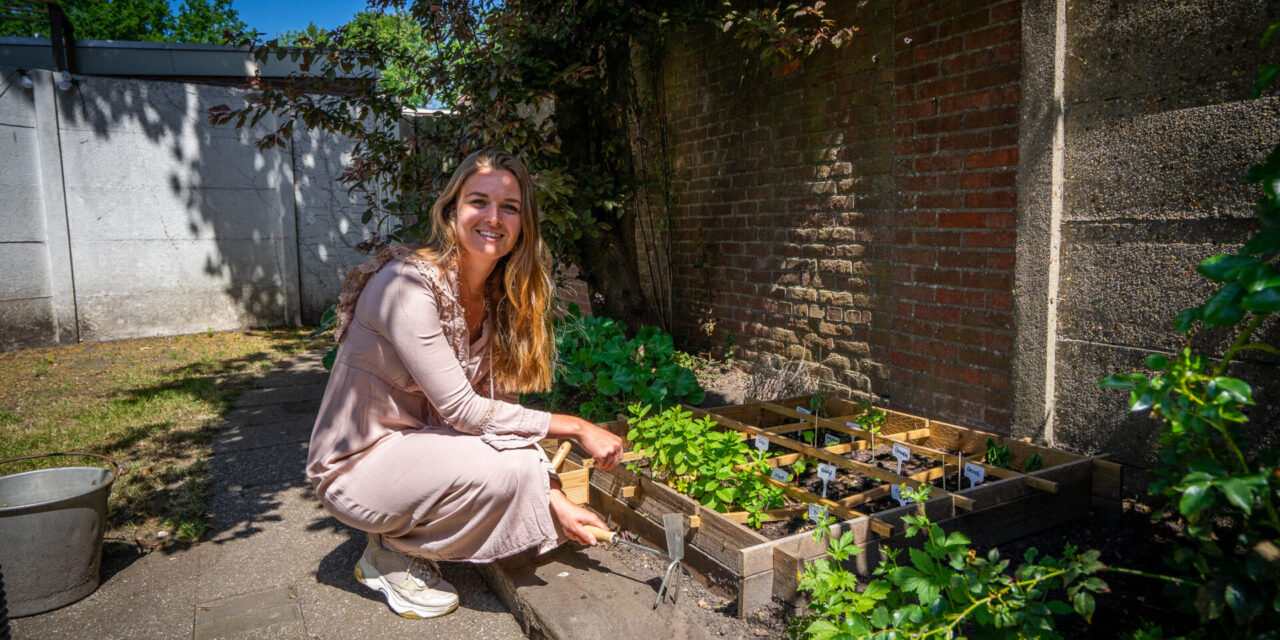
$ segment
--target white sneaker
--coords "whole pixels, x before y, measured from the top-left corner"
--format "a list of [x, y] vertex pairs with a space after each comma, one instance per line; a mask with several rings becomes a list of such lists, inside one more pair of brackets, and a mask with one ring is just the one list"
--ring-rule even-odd
[[391, 609], [404, 618], [425, 619], [446, 615], [458, 607], [459, 599], [455, 588], [442, 578], [438, 566], [434, 561], [409, 556], [383, 548], [378, 537], [373, 534], [367, 534], [367, 546], [354, 569], [355, 578], [366, 586], [384, 594]]

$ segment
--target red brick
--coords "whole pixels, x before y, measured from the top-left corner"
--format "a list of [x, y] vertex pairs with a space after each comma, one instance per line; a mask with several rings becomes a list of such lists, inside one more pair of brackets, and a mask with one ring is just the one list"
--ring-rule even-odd
[[1011, 231], [972, 231], [964, 233], [964, 246], [974, 248], [1011, 248], [1015, 246], [1016, 238], [1016, 234]]
[[1016, 192], [1010, 191], [992, 191], [986, 192], [967, 193], [964, 197], [964, 206], [969, 208], [984, 209], [1013, 208], [1016, 204]]
[[1020, 20], [1022, 7], [1020, 2], [1016, 0], [992, 8], [990, 14], [990, 21], [993, 23], [999, 23], [1014, 19]]
[[975, 31], [964, 36], [964, 48], [970, 50], [990, 47], [998, 44], [1016, 41], [1020, 38], [1020, 24], [1008, 24]]
[[1008, 148], [975, 152], [964, 156], [964, 165], [966, 169], [976, 169], [997, 167], [1016, 166], [1018, 159], [1018, 153], [1016, 148]]
[[938, 226], [942, 228], [982, 228], [986, 226], [985, 222], [986, 214], [979, 212], [965, 212], [952, 212], [939, 214]]

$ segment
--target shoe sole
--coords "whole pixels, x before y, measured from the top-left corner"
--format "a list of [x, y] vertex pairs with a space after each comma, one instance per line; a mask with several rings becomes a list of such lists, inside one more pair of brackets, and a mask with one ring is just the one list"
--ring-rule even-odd
[[[459, 606], [459, 602], [455, 602], [450, 606], [442, 610], [424, 607], [407, 602], [397, 594], [380, 578], [366, 579], [364, 568], [366, 564], [363, 556], [354, 568], [354, 573], [357, 581], [367, 587], [383, 594], [389, 607], [398, 615], [408, 619], [420, 620], [444, 616], [454, 611]], [[376, 571], [369, 569], [369, 575], [376, 575]]]

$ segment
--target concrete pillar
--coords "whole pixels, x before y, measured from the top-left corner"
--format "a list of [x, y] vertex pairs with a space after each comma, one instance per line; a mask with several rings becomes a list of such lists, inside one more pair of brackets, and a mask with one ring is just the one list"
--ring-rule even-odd
[[1066, 21], [1066, 0], [1024, 0], [1022, 18], [1022, 71], [1019, 139], [1018, 208], [1015, 295], [1016, 336], [1013, 369], [1013, 432], [1016, 437], [1042, 438], [1053, 444], [1057, 311], [1063, 202], [1064, 148], [1064, 92]]

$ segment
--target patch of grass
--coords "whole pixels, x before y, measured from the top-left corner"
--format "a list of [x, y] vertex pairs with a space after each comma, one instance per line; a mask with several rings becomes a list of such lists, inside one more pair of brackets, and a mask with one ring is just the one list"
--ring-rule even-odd
[[[166, 529], [179, 540], [195, 541], [208, 529], [208, 464], [212, 434], [238, 394], [275, 362], [298, 354], [315, 345], [304, 342], [305, 330], [270, 330], [181, 336], [83, 344], [0, 354], [0, 459], [55, 452], [84, 451], [108, 455], [128, 468], [113, 488], [108, 507], [108, 536], [130, 539], [152, 537], [157, 530]], [[0, 475], [71, 464], [100, 466], [94, 458], [57, 458], [0, 465]]]

